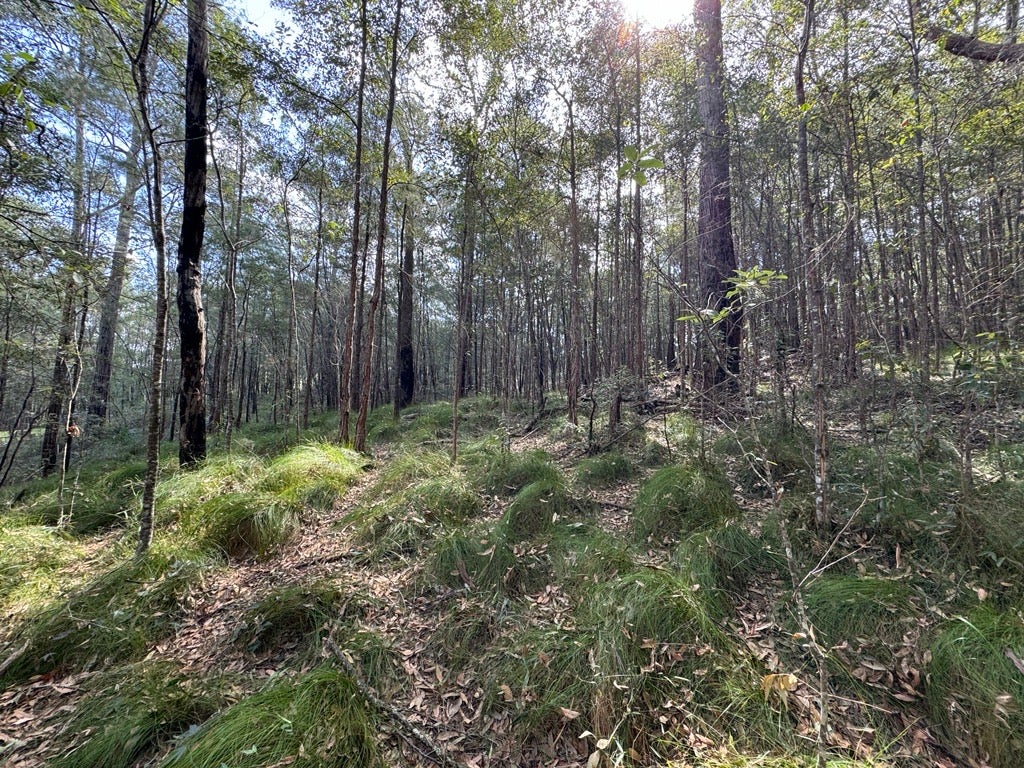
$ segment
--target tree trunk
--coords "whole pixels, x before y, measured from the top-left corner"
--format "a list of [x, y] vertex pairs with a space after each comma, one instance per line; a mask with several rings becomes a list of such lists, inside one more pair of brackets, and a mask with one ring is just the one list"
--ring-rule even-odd
[[742, 308], [737, 297], [727, 297], [737, 265], [731, 229], [731, 206], [729, 182], [729, 136], [724, 90], [721, 0], [695, 0], [694, 9], [699, 77], [699, 110], [704, 131], [704, 143], [701, 154], [698, 223], [698, 258], [700, 266], [701, 309], [710, 310], [713, 317], [702, 340], [702, 387], [706, 395], [712, 395], [723, 383], [734, 391], [740, 368], [740, 347], [742, 323]]
[[412, 403], [415, 389], [415, 378], [413, 332], [413, 309], [414, 305], [413, 280], [415, 241], [413, 229], [408, 203], [403, 207], [402, 252], [402, 262], [400, 266], [398, 278], [398, 298], [396, 338], [396, 386], [394, 402], [394, 413], [397, 418], [401, 410]]
[[382, 163], [376, 246], [374, 279], [369, 308], [365, 349], [362, 362], [362, 384], [360, 392], [360, 403], [356, 426], [354, 444], [354, 449], [363, 453], [366, 449], [366, 424], [370, 407], [372, 361], [373, 361], [375, 325], [383, 288], [384, 258], [387, 230], [388, 182], [392, 132], [397, 86], [398, 48], [401, 23], [402, 0], [396, 0], [395, 17], [391, 45], [391, 58], [389, 88], [382, 152]]
[[114, 348], [121, 298], [127, 270], [127, 257], [135, 205], [135, 199], [142, 182], [141, 153], [142, 137], [137, 125], [133, 126], [131, 146], [125, 160], [125, 183], [120, 203], [110, 270], [104, 291], [99, 317], [95, 350], [95, 360], [87, 413], [91, 421], [98, 425], [106, 420], [107, 415]]
[[205, 358], [206, 354], [206, 327], [201, 288], [201, 257], [205, 228], [207, 157], [207, 72], [209, 51], [207, 33], [207, 0], [188, 0], [188, 45], [186, 69], [184, 184], [184, 200], [177, 258], [177, 306], [179, 314], [181, 377], [179, 408], [179, 464], [183, 467], [193, 467], [206, 458]]

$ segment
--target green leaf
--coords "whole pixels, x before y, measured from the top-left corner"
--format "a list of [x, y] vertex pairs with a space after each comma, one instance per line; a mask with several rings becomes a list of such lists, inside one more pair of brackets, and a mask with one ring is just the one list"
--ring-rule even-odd
[[639, 159], [639, 152], [636, 146], [630, 145], [626, 145], [623, 150], [623, 154], [626, 160], [632, 163], [636, 163]]

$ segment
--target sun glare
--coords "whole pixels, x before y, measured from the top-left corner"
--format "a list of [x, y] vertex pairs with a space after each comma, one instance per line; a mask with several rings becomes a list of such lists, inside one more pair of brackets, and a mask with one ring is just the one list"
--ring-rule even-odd
[[663, 28], [692, 18], [692, 0], [621, 0], [623, 9], [627, 18], [635, 18], [653, 28]]

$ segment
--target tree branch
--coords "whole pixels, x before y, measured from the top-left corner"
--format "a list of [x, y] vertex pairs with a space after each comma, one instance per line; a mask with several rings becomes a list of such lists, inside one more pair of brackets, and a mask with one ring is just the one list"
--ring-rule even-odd
[[999, 43], [993, 43], [984, 41], [975, 36], [961, 35], [942, 28], [934, 24], [926, 31], [925, 36], [929, 41], [938, 42], [944, 50], [955, 55], [989, 63], [994, 62], [1019, 63], [1024, 62], [1024, 43], [1009, 42]]

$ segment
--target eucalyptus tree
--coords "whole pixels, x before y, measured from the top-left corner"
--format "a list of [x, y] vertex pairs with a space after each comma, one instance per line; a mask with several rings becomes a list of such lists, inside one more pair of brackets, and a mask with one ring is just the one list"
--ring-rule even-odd
[[743, 311], [741, 305], [730, 288], [737, 266], [732, 234], [729, 151], [729, 132], [724, 91], [724, 59], [722, 37], [721, 4], [719, 0], [695, 0], [694, 9], [699, 79], [698, 95], [704, 138], [701, 151], [698, 227], [698, 255], [700, 267], [700, 305], [706, 331], [701, 362], [702, 388], [710, 395], [723, 384], [734, 382], [740, 370], [740, 347]]

